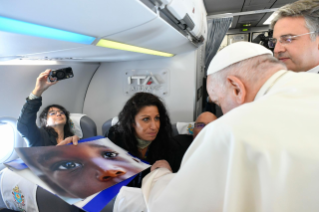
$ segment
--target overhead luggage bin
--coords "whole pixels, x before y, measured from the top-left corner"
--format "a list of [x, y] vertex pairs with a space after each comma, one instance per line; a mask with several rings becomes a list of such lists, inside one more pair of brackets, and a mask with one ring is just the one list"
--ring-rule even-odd
[[[194, 50], [198, 47], [198, 42], [193, 42], [189, 35], [185, 36], [164, 20], [156, 9], [147, 7], [141, 0], [106, 0], [78, 1], [74, 0], [66, 1], [61, 0], [49, 1], [34, 0], [19, 2], [6, 1], [1, 4], [0, 11], [0, 17], [7, 18], [37, 25], [93, 37], [93, 42], [89, 44], [78, 43], [61, 39], [55, 39], [33, 35], [8, 30], [0, 27], [0, 43], [3, 48], [0, 49], [0, 58], [21, 57], [22, 59], [43, 60], [74, 61], [93, 62], [154, 59], [159, 57], [157, 56], [100, 47], [95, 45], [102, 39], [106, 39], [124, 44], [133, 45], [139, 47], [172, 54], [174, 55]], [[198, 34], [198, 27], [194, 24], [193, 31], [193, 36]], [[206, 16], [204, 21], [206, 24]]]
[[207, 36], [207, 25], [206, 18], [207, 14], [202, 0], [150, 0], [154, 5], [158, 6], [158, 9], [163, 13], [177, 26], [184, 31], [186, 36], [189, 36], [190, 40], [195, 44], [202, 44]]

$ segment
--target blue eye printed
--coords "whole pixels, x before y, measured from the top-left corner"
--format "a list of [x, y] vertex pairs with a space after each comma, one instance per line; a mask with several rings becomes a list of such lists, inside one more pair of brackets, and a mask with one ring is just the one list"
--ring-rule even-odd
[[104, 158], [113, 158], [118, 156], [118, 153], [114, 152], [103, 152], [102, 155]]
[[65, 162], [59, 165], [57, 169], [60, 170], [68, 170], [76, 168], [81, 166], [81, 165], [80, 163], [72, 162], [68, 162], [70, 161], [66, 162]]

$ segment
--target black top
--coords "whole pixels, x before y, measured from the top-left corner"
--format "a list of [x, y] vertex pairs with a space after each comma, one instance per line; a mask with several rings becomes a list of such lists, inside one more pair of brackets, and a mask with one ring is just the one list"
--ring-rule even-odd
[[[171, 167], [173, 172], [177, 172], [179, 170], [182, 159], [186, 151], [190, 144], [191, 143], [185, 142], [181, 142], [181, 140], [174, 137], [171, 140], [170, 144], [170, 149], [167, 150], [166, 155], [164, 158], [155, 158], [155, 160], [153, 161], [149, 161], [146, 157], [146, 159], [141, 158], [139, 159], [145, 160], [151, 164], [151, 165], [155, 163], [158, 160], [167, 160]], [[111, 127], [109, 132], [110, 132], [108, 137], [112, 142], [121, 147], [126, 150], [126, 147], [122, 137], [120, 133], [116, 133], [115, 128]], [[148, 150], [147, 155], [148, 155], [152, 154], [152, 152]], [[151, 143], [150, 146], [152, 145]]]
[[36, 117], [37, 113], [42, 105], [42, 97], [39, 97], [41, 98], [30, 100], [28, 97], [21, 111], [17, 124], [17, 129], [21, 135], [28, 143], [30, 147], [35, 146], [46, 146], [57, 145], [57, 142], [55, 137], [47, 132], [46, 130], [42, 128], [38, 128], [36, 124]]
[[193, 140], [193, 135], [185, 134], [181, 134], [174, 136], [173, 139], [174, 140], [182, 146], [187, 149], [189, 147]]

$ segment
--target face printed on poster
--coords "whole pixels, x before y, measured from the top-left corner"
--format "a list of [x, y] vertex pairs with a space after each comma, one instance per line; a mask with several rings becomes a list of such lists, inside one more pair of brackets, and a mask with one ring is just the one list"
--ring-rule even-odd
[[66, 201], [72, 203], [67, 199], [83, 199], [89, 196], [112, 186], [127, 179], [149, 167], [150, 166], [133, 157], [126, 151], [116, 145], [106, 138], [80, 143], [77, 145], [53, 146], [34, 147], [28, 148], [17, 148], [16, 151], [22, 159], [28, 166], [33, 173], [40, 179], [56, 194]]

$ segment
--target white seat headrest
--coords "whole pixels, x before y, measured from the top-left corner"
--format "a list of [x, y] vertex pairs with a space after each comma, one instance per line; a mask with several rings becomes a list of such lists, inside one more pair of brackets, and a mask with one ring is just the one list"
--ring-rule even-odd
[[80, 138], [83, 138], [83, 132], [80, 125], [81, 118], [84, 116], [86, 116], [86, 114], [74, 113], [70, 113], [70, 120], [69, 120], [71, 131]]
[[19, 147], [25, 147], [28, 145], [27, 144], [21, 136], [17, 130], [17, 119], [13, 118], [6, 117], [2, 117], [0, 120], [1, 129], [0, 132], [0, 140], [6, 142], [0, 145], [2, 145], [0, 153], [0, 170], [4, 167], [2, 163], [16, 159], [18, 156], [15, 152], [14, 148]]
[[115, 117], [111, 120], [111, 126], [113, 126], [118, 123], [119, 119], [117, 116]]
[[193, 135], [194, 122], [177, 122], [176, 125], [177, 130], [179, 134], [186, 134]]

